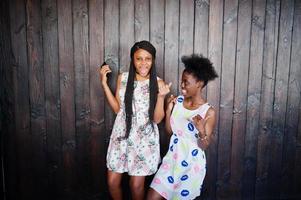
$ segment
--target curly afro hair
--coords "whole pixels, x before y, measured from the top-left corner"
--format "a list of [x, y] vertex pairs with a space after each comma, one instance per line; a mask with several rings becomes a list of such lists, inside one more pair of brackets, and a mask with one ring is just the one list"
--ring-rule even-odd
[[181, 59], [185, 67], [183, 73], [186, 72], [190, 74], [193, 74], [199, 81], [203, 81], [204, 83], [204, 87], [207, 85], [208, 81], [214, 80], [214, 79], [218, 77], [218, 76], [211, 62], [208, 58], [203, 57], [203, 55], [191, 54], [193, 55], [187, 56], [182, 56], [182, 58]]

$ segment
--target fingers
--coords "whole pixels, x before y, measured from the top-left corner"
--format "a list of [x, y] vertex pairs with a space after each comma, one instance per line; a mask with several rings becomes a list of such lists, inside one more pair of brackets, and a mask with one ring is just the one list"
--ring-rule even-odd
[[110, 68], [109, 69], [109, 65], [103, 65], [105, 66], [101, 67], [100, 72], [101, 75], [105, 75], [112, 72]]
[[175, 103], [176, 103], [176, 98], [178, 98], [173, 95], [170, 95], [170, 96], [167, 101], [168, 103], [172, 103], [170, 102]]
[[203, 123], [201, 124], [205, 125], [208, 120], [210, 117], [211, 116], [207, 116], [204, 120], [204, 118], [202, 118], [199, 114], [195, 116], [191, 119], [197, 124]]
[[167, 84], [162, 84], [159, 88], [159, 94], [162, 96], [164, 96], [170, 92], [171, 83]]

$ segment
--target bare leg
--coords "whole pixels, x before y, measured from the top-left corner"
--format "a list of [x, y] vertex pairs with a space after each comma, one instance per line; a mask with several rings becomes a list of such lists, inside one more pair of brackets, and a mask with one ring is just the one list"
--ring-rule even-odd
[[158, 192], [151, 188], [148, 190], [147, 199], [148, 200], [163, 200], [164, 199]]
[[144, 198], [144, 188], [145, 180], [145, 176], [131, 176], [130, 179], [130, 186], [132, 197], [133, 200], [143, 200]]
[[122, 174], [120, 173], [113, 172], [109, 170], [108, 169], [107, 177], [108, 181], [107, 179], [110, 194], [113, 200], [122, 200], [122, 191], [121, 186]]

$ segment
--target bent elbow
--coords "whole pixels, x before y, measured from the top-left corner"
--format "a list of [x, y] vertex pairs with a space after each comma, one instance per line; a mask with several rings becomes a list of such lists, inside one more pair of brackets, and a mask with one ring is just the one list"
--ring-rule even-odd
[[120, 109], [119, 107], [114, 109], [113, 110], [116, 115], [117, 113], [118, 115], [118, 113]]
[[161, 117], [155, 117], [153, 121], [154, 123], [158, 124], [163, 120], [164, 116], [159, 116]]

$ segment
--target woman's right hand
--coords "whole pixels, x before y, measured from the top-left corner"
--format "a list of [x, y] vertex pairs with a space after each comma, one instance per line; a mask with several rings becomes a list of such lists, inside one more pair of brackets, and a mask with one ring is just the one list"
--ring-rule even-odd
[[107, 82], [107, 74], [112, 72], [112, 71], [109, 66], [110, 65], [105, 65], [101, 67], [99, 71], [100, 71], [100, 76], [101, 82], [102, 84], [106, 84]]
[[176, 102], [177, 97], [172, 95], [167, 99], [167, 107], [166, 111], [169, 112], [171, 112], [174, 106], [174, 105]]

